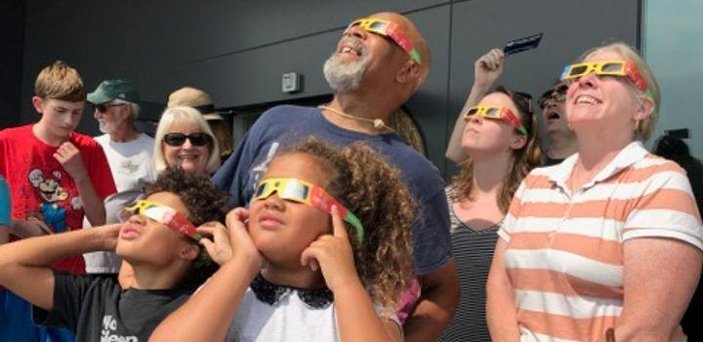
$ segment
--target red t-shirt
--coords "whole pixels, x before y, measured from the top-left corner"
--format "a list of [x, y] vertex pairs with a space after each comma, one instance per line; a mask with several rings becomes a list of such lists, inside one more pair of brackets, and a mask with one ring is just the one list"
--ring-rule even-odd
[[[4, 176], [10, 188], [12, 199], [12, 219], [23, 220], [37, 213], [43, 218], [47, 226], [55, 233], [81, 229], [84, 215], [84, 211], [76, 183], [53, 156], [58, 147], [49, 145], [40, 140], [33, 134], [32, 124], [0, 131], [0, 175]], [[90, 179], [98, 196], [103, 199], [117, 191], [104, 153], [100, 145], [90, 137], [73, 132], [69, 139], [79, 150]], [[75, 274], [85, 273], [85, 263], [81, 255], [62, 260], [51, 266]]]

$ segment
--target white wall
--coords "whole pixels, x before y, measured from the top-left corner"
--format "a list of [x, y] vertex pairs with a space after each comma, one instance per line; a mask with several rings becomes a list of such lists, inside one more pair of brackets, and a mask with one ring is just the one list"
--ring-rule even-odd
[[655, 140], [668, 129], [689, 128], [690, 138], [685, 140], [689, 145], [692, 154], [700, 159], [703, 155], [703, 108], [700, 103], [703, 96], [703, 27], [701, 20], [703, 16], [703, 0], [679, 0], [675, 1], [648, 0], [644, 2], [642, 49], [646, 60], [653, 70], [661, 89], [662, 97], [662, 104], [656, 131], [648, 145], [652, 146]]

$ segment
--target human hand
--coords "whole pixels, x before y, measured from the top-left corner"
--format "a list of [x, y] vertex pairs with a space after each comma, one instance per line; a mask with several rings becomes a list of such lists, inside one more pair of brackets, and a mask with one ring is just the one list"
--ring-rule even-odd
[[226, 223], [229, 233], [229, 238], [232, 255], [230, 261], [235, 260], [242, 259], [254, 274], [260, 270], [264, 262], [264, 258], [254, 244], [248, 232], [248, 228], [245, 222], [249, 219], [249, 214], [248, 209], [242, 208], [235, 208], [228, 213], [226, 217]]
[[321, 269], [324, 278], [328, 288], [334, 292], [339, 286], [359, 281], [358, 275], [355, 268], [353, 253], [344, 223], [338, 212], [338, 208], [336, 206], [331, 209], [333, 231], [333, 235], [326, 234], [319, 237], [306, 248], [301, 255], [301, 265], [308, 266], [314, 271]]
[[53, 156], [69, 174], [74, 180], [77, 183], [84, 181], [87, 177], [87, 172], [78, 148], [70, 142], [68, 141], [61, 144]]
[[209, 237], [202, 237], [199, 242], [206, 250], [209, 255], [218, 265], [222, 265], [232, 258], [232, 248], [229, 237], [229, 234], [226, 226], [219, 222], [215, 221], [211, 221], [203, 224], [197, 228], [197, 232]]
[[477, 59], [474, 66], [475, 75], [474, 78], [474, 85], [483, 88], [491, 88], [502, 74], [504, 69], [504, 54], [502, 49], [494, 48], [489, 51], [485, 54]]
[[113, 224], [110, 224], [99, 227], [99, 230], [90, 227], [90, 231], [95, 231], [102, 235], [103, 246], [102, 250], [109, 251], [114, 251], [116, 247], [122, 225], [121, 223], [117, 223]]

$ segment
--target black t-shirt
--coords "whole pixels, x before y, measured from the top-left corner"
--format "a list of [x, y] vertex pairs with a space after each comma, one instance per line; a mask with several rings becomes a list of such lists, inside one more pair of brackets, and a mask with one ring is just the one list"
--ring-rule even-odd
[[67, 328], [76, 334], [76, 341], [114, 341], [137, 342], [146, 341], [157, 325], [189, 298], [191, 291], [183, 290], [122, 290], [118, 283], [111, 279], [72, 275], [55, 270], [54, 308], [49, 312], [35, 306], [33, 316], [36, 324]]

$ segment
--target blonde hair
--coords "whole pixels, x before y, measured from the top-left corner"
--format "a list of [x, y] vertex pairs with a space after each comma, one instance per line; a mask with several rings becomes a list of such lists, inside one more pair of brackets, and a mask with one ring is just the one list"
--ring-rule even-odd
[[53, 99], [72, 102], [76, 102], [85, 101], [86, 97], [82, 80], [76, 69], [61, 61], [57, 61], [42, 69], [36, 78], [34, 91], [36, 96], [46, 99]]
[[154, 149], [154, 164], [156, 172], [160, 173], [168, 167], [163, 154], [162, 147], [164, 137], [171, 125], [177, 121], [184, 121], [188, 123], [195, 124], [204, 133], [208, 134], [213, 139], [209, 149], [209, 157], [206, 167], [206, 171], [211, 174], [215, 172], [220, 167], [220, 156], [218, 142], [209, 126], [202, 116], [199, 111], [191, 107], [185, 106], [178, 106], [169, 108], [163, 112], [156, 131]]
[[634, 133], [636, 139], [643, 141], [648, 140], [654, 130], [656, 122], [658, 118], [661, 100], [660, 89], [651, 69], [642, 58], [636, 49], [620, 41], [606, 44], [589, 50], [584, 53], [579, 60], [581, 62], [585, 60], [596, 53], [603, 52], [614, 52], [620, 55], [625, 59], [634, 61], [639, 71], [647, 83], [648, 87], [644, 92], [633, 85], [631, 85], [632, 90], [641, 98], [644, 97], [649, 98], [654, 104], [654, 108], [651, 114], [648, 118], [641, 120], [640, 124], [636, 125]]

